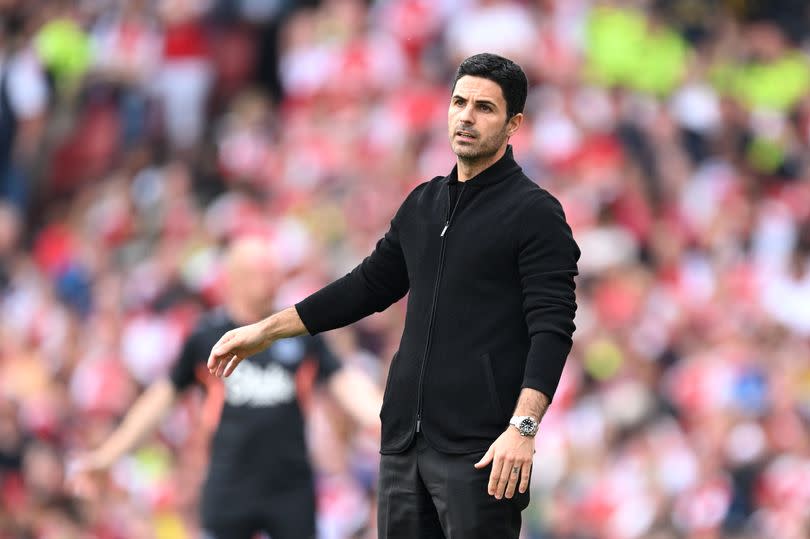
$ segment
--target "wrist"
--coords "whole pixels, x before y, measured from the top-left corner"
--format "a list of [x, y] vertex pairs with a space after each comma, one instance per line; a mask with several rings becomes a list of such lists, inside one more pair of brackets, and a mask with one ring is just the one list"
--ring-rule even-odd
[[267, 347], [276, 341], [287, 337], [292, 336], [289, 330], [284, 311], [280, 311], [264, 319], [259, 322], [259, 329], [263, 346]]
[[306, 333], [306, 329], [299, 317], [295, 307], [290, 307], [269, 316], [258, 323], [261, 324], [260, 329], [264, 342], [268, 345], [277, 340], [284, 338], [292, 337]]
[[509, 423], [510, 427], [514, 427], [521, 436], [528, 437], [534, 437], [537, 433], [539, 429], [539, 420], [537, 417], [530, 415], [516, 415], [511, 418]]
[[262, 342], [266, 345], [268, 345], [278, 338], [276, 335], [279, 331], [278, 314], [274, 314], [258, 322], [259, 330]]

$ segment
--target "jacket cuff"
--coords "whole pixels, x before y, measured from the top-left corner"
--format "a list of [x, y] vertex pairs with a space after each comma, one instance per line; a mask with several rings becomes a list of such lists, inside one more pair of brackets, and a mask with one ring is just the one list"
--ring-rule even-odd
[[322, 331], [319, 327], [316, 314], [318, 311], [313, 305], [314, 302], [313, 295], [311, 295], [293, 306], [310, 336], [314, 336]]
[[572, 341], [560, 335], [552, 333], [539, 333], [533, 337], [526, 365], [522, 387], [534, 389], [543, 393], [552, 400], [558, 386], [566, 360], [572, 346]]

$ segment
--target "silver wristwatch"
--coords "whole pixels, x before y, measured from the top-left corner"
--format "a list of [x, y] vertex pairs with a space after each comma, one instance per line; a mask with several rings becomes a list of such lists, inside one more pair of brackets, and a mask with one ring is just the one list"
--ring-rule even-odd
[[539, 428], [539, 423], [533, 416], [513, 416], [510, 420], [510, 425], [514, 426], [522, 436], [527, 436], [531, 437], [535, 436]]

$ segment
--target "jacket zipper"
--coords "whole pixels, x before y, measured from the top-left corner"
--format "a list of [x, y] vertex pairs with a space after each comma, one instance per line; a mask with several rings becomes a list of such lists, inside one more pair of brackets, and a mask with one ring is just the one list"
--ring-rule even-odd
[[423, 358], [420, 368], [418, 383], [416, 429], [417, 433], [421, 431], [423, 388], [423, 382], [432, 342], [432, 335], [440, 283], [443, 272], [446, 242], [446, 234], [451, 224], [466, 187], [466, 182], [462, 186], [455, 204], [451, 211], [450, 204], [450, 189], [449, 184], [447, 190], [448, 204], [445, 224], [440, 234], [441, 242], [438, 267], [435, 280], [431, 307], [428, 325], [428, 330]]

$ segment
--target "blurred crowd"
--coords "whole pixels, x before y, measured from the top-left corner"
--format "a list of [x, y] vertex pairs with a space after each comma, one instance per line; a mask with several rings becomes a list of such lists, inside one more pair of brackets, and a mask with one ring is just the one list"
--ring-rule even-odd
[[[207, 443], [196, 394], [184, 399], [154, 437], [112, 469], [103, 499], [77, 500], [64, 487], [65, 464], [72, 453], [98, 445], [145, 385], [165, 374], [198, 315], [221, 300], [221, 251], [229, 238], [250, 232], [271, 240], [289, 276], [277, 296], [277, 307], [285, 307], [350, 269], [370, 251], [407, 192], [423, 180], [449, 172], [454, 162], [445, 130], [450, 82], [460, 59], [480, 51], [498, 52], [522, 64], [531, 81], [525, 124], [513, 141], [516, 159], [533, 179], [560, 199], [581, 249], [576, 340], [555, 400], [541, 427], [524, 530], [526, 539], [807, 539], [810, 535], [810, 14], [803, 0], [534, 0], [312, 0], [0, 0], [0, 539], [198, 537], [196, 506]], [[326, 396], [316, 391], [305, 405], [318, 483], [321, 538], [373, 538], [377, 440], [357, 430]], [[365, 369], [382, 384], [402, 328], [403, 304], [329, 336], [341, 359]]]

